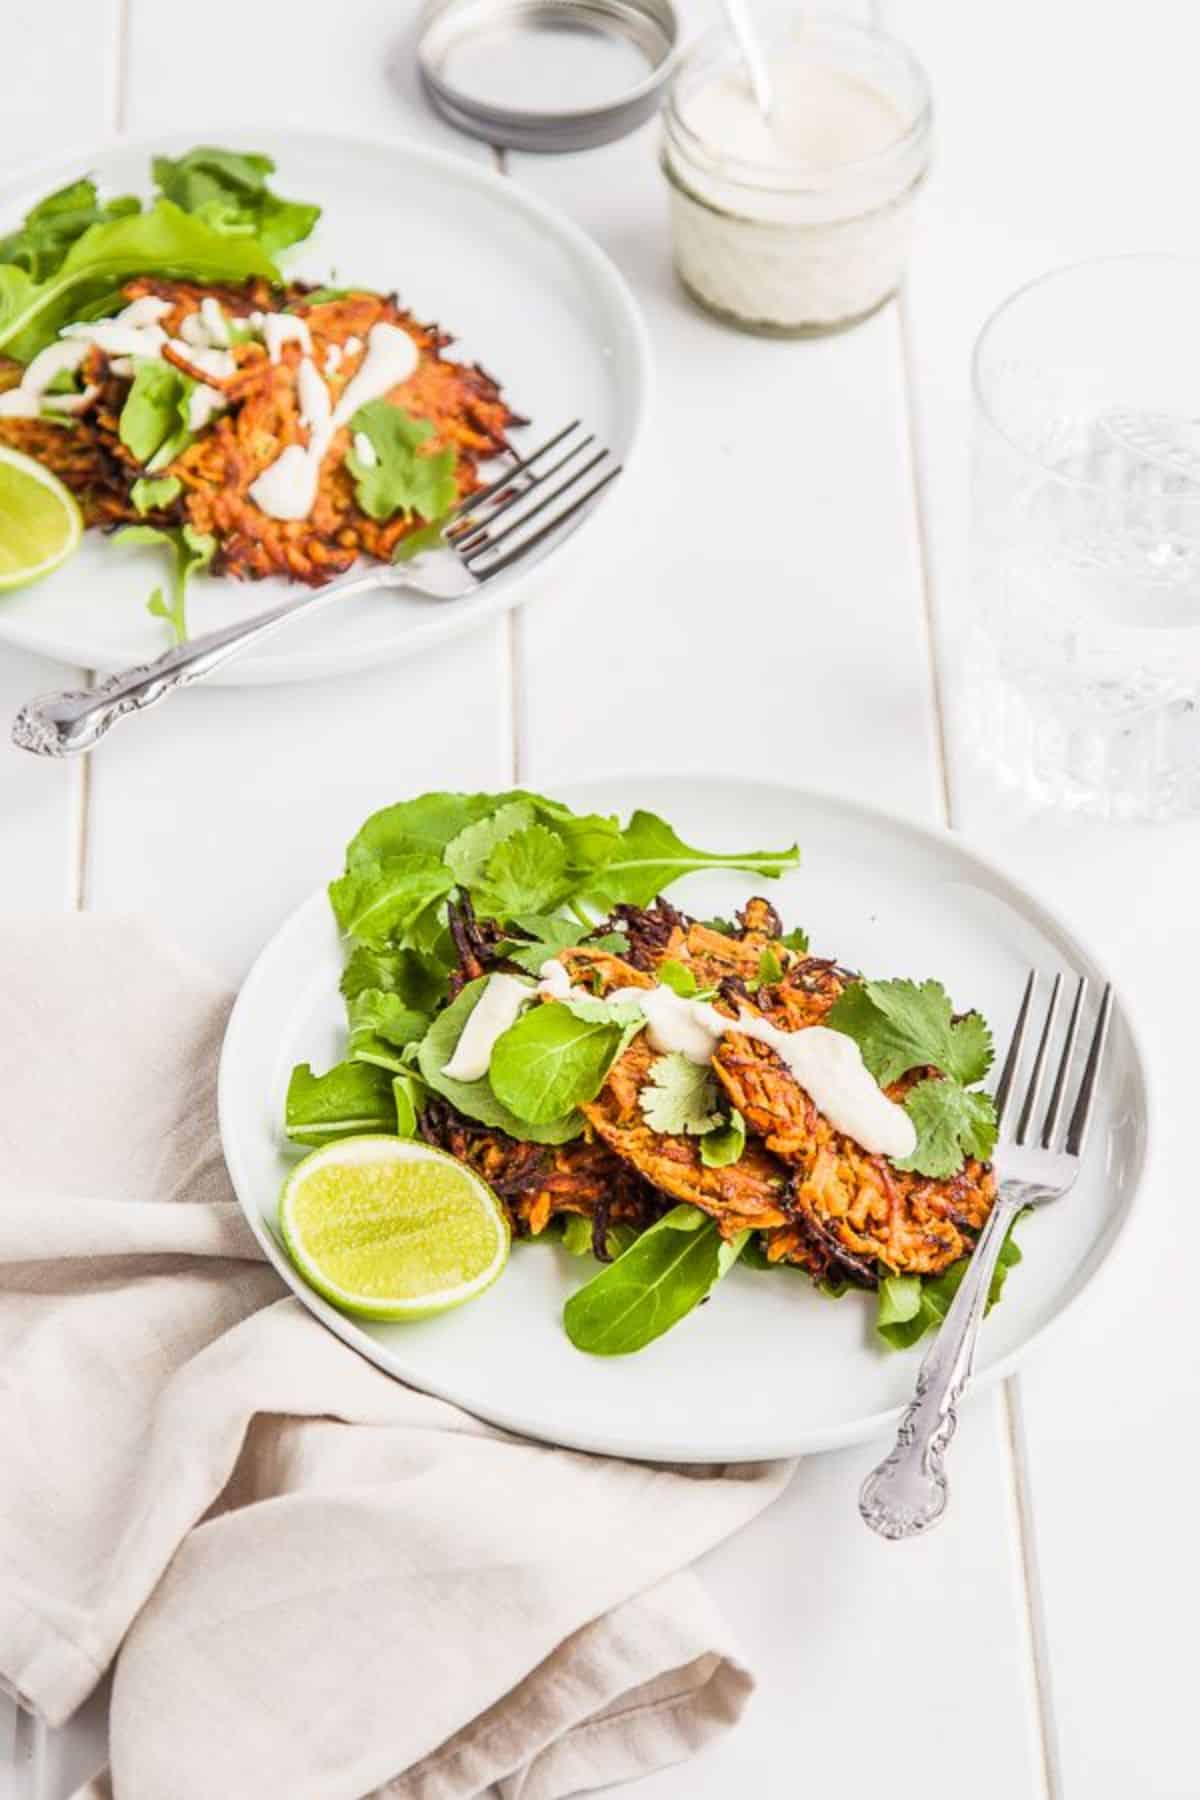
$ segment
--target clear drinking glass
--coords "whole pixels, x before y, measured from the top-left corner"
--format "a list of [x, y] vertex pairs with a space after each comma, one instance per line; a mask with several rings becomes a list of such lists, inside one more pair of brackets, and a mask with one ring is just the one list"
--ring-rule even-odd
[[1101, 816], [1160, 819], [1200, 811], [1200, 263], [1162, 254], [1096, 260], [1051, 273], [1012, 296], [985, 324], [975, 351], [972, 480], [972, 610], [962, 700], [967, 734], [995, 775], [1034, 799]]

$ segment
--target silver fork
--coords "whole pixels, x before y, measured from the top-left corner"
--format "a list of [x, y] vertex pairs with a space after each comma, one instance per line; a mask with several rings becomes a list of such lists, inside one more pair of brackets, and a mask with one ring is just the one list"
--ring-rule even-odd
[[402, 564], [382, 564], [290, 599], [247, 620], [206, 633], [150, 661], [108, 677], [89, 690], [69, 690], [38, 696], [19, 709], [11, 729], [16, 746], [42, 756], [63, 757], [89, 750], [119, 719], [157, 704], [181, 688], [200, 680], [293, 620], [378, 587], [397, 588], [435, 599], [456, 600], [471, 594], [509, 568], [570, 521], [622, 471], [576, 420], [466, 499], [442, 523], [440, 544]]
[[866, 1524], [889, 1540], [915, 1536], [937, 1523], [947, 1507], [948, 1484], [943, 1465], [945, 1452], [957, 1426], [957, 1407], [972, 1372], [978, 1336], [999, 1255], [1015, 1218], [1024, 1210], [1060, 1198], [1073, 1187], [1085, 1147], [1112, 1010], [1112, 986], [1105, 988], [1068, 1125], [1060, 1132], [1087, 988], [1086, 978], [1079, 979], [1044, 1121], [1035, 1142], [1031, 1140], [1063, 985], [1061, 975], [1055, 976], [1043, 1028], [1014, 1132], [1005, 1128], [1038, 979], [1031, 971], [995, 1095], [1004, 1178], [961, 1283], [919, 1371], [915, 1395], [900, 1423], [894, 1449], [867, 1477], [860, 1490], [859, 1509]]

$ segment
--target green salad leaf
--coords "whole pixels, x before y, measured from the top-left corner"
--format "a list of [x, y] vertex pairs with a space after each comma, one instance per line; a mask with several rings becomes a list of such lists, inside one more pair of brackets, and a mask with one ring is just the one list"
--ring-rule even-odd
[[71, 246], [89, 227], [140, 212], [141, 202], [134, 196], [121, 196], [101, 203], [94, 181], [84, 177], [57, 190], [32, 207], [17, 230], [0, 237], [0, 264], [14, 265], [23, 271], [34, 284], [44, 283], [58, 270]]
[[362, 992], [372, 989], [398, 996], [405, 1008], [430, 1015], [445, 998], [448, 969], [444, 964], [413, 949], [357, 945], [344, 968], [340, 984], [342, 994], [350, 1003]]
[[170, 461], [183, 448], [190, 434], [186, 424], [186, 406], [196, 382], [166, 362], [149, 358], [137, 358], [134, 379], [126, 396], [118, 422], [118, 435], [139, 464], [145, 468], [170, 440], [172, 448], [162, 461]]
[[176, 476], [157, 478], [140, 477], [131, 488], [131, 498], [136, 511], [143, 515], [149, 512], [166, 508], [172, 504], [182, 491], [182, 483]]
[[856, 982], [844, 990], [822, 1023], [855, 1039], [868, 1070], [885, 1087], [912, 1069], [930, 1064], [966, 1087], [983, 1079], [991, 1065], [993, 1053], [991, 1032], [980, 1014], [972, 1011], [956, 1021], [948, 994], [938, 981], [889, 980]]
[[396, 1131], [396, 1112], [391, 1080], [387, 1072], [363, 1062], [342, 1062], [318, 1077], [307, 1063], [293, 1068], [286, 1097], [285, 1124], [287, 1134], [294, 1142], [314, 1147], [342, 1138], [372, 1132], [389, 1133]]
[[154, 590], [147, 604], [147, 611], [169, 624], [178, 645], [187, 639], [186, 608], [186, 589], [191, 576], [206, 569], [215, 555], [217, 544], [214, 535], [197, 532], [189, 523], [179, 526], [136, 525], [125, 527], [114, 535], [113, 543], [126, 545], [163, 544], [171, 551], [171, 600], [166, 600], [161, 587]]
[[416, 1072], [409, 1068], [394, 1075], [392, 1086], [397, 1120], [397, 1134], [403, 1138], [416, 1138], [419, 1134], [420, 1114], [429, 1090]]
[[[923, 1277], [912, 1275], [886, 1277], [880, 1283], [877, 1300], [876, 1328], [880, 1336], [894, 1349], [909, 1348], [942, 1323], [968, 1267], [969, 1258], [963, 1257], [937, 1276]], [[1023, 1259], [1013, 1234], [1015, 1221], [1001, 1250], [990, 1286], [987, 1305], [989, 1311], [1000, 1299], [1009, 1271]]]
[[695, 1063], [678, 1051], [657, 1058], [650, 1067], [649, 1080], [640, 1092], [639, 1099], [643, 1114], [652, 1129], [671, 1135], [701, 1135], [713, 1130], [722, 1123], [716, 1085], [708, 1066]]
[[701, 1161], [704, 1166], [719, 1168], [734, 1164], [740, 1160], [744, 1152], [747, 1135], [745, 1121], [741, 1113], [733, 1108], [728, 1121], [710, 1130], [702, 1136], [700, 1146]]
[[968, 1090], [955, 1081], [929, 1078], [917, 1084], [905, 1097], [904, 1105], [917, 1131], [917, 1147], [910, 1158], [894, 1163], [898, 1169], [909, 1170], [940, 1180], [958, 1172], [966, 1156], [988, 1161], [996, 1144], [997, 1124], [993, 1098], [981, 1090]]
[[403, 1073], [408, 1066], [401, 1054], [406, 1046], [420, 1042], [429, 1027], [430, 1019], [428, 1013], [409, 1008], [398, 994], [383, 989], [362, 989], [349, 1004], [349, 1028], [348, 1051], [352, 1060], [374, 1063], [395, 1073]]
[[691, 1206], [678, 1205], [641, 1235], [617, 1260], [603, 1269], [566, 1301], [563, 1314], [564, 1327], [575, 1348], [597, 1355], [622, 1355], [638, 1351], [673, 1327], [708, 1295], [737, 1259], [749, 1234], [744, 1232], [728, 1244], [722, 1240], [716, 1223]]
[[572, 1113], [575, 1108], [595, 1098], [626, 1039], [626, 1032], [638, 1029], [640, 1024], [624, 1027], [606, 1019], [582, 1020], [567, 1006], [552, 1002], [529, 1008], [497, 1041], [492, 1052], [489, 1072], [492, 1091], [518, 1120], [540, 1125]]
[[466, 984], [451, 1005], [438, 1015], [421, 1043], [417, 1063], [419, 1072], [426, 1084], [466, 1116], [499, 1129], [518, 1139], [548, 1144], [562, 1143], [582, 1134], [583, 1121], [577, 1110], [539, 1123], [520, 1118], [498, 1098], [487, 1076], [465, 1083], [444, 1075], [445, 1066], [451, 1061], [465, 1025], [488, 982], [485, 976]]
[[590, 948], [622, 954], [628, 951], [628, 940], [617, 932], [594, 936], [588, 926], [555, 915], [513, 914], [508, 922], [510, 926], [528, 934], [532, 942], [521, 939], [505, 939], [500, 949], [505, 957], [527, 973], [537, 975], [545, 962], [556, 957], [561, 950], [576, 947], [586, 938]]
[[385, 856], [376, 862], [361, 863], [333, 882], [328, 893], [342, 931], [366, 944], [385, 946], [392, 940], [401, 940], [424, 912], [451, 892], [455, 879], [440, 856], [428, 851], [408, 851]]
[[121, 284], [140, 273], [211, 282], [241, 282], [256, 276], [278, 283], [280, 273], [268, 254], [254, 237], [226, 235], [165, 199], [148, 210], [112, 218], [90, 226], [73, 242], [55, 272], [44, 281], [33, 281], [25, 270], [13, 264], [0, 265], [0, 351], [26, 362], [55, 338], [63, 325], [119, 306]]
[[386, 520], [398, 512], [415, 514], [427, 521], [436, 521], [451, 508], [457, 496], [454, 452], [450, 447], [427, 454], [421, 449], [433, 435], [434, 427], [428, 420], [419, 420], [388, 400], [374, 400], [357, 410], [350, 423], [353, 435], [364, 434], [373, 449], [374, 461], [364, 461], [352, 443], [345, 462], [356, 482], [356, 502], [372, 519]]
[[271, 257], [310, 235], [322, 211], [315, 205], [282, 199], [270, 192], [265, 179], [275, 171], [275, 162], [265, 155], [200, 145], [179, 158], [156, 157], [152, 162], [153, 177], [162, 196], [222, 234], [254, 238]]
[[799, 850], [794, 846], [783, 852], [707, 853], [687, 845], [665, 821], [650, 812], [635, 811], [611, 857], [584, 888], [581, 897], [608, 906], [623, 903], [639, 906], [649, 905], [658, 894], [683, 875], [707, 868], [734, 868], [772, 878], [799, 864]]
[[668, 958], [659, 963], [655, 972], [658, 981], [683, 998], [694, 998], [700, 992], [694, 971], [676, 959]]
[[783, 934], [779, 941], [786, 947], [793, 950], [802, 955], [808, 954], [809, 946], [809, 937], [806, 931], [797, 927]]

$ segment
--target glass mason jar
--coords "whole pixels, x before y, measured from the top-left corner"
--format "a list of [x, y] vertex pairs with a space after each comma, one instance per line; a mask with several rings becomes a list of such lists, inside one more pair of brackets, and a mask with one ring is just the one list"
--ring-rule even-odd
[[975, 352], [970, 591], [962, 675], [954, 685], [963, 736], [993, 775], [1031, 801], [1110, 818], [1170, 818], [1200, 812], [1200, 370], [1195, 341], [1200, 308], [1200, 261], [1163, 254], [1104, 258], [1055, 271], [1014, 294], [985, 323]]
[[[929, 165], [932, 138], [932, 104], [926, 74], [904, 46], [878, 30], [843, 19], [804, 16], [765, 35], [765, 48], [777, 94], [771, 120], [785, 107], [789, 83], [807, 82], [822, 115], [807, 121], [802, 89], [789, 122], [756, 157], [745, 156], [745, 133], [730, 129], [729, 104], [750, 93], [737, 44], [728, 32], [716, 28], [701, 39], [682, 63], [665, 108], [662, 166], [669, 185], [674, 262], [683, 287], [702, 307], [734, 326], [761, 334], [791, 337], [837, 332], [867, 317], [894, 294], [902, 278], [911, 238], [915, 200]], [[855, 130], [865, 131], [866, 153], [855, 151]]]

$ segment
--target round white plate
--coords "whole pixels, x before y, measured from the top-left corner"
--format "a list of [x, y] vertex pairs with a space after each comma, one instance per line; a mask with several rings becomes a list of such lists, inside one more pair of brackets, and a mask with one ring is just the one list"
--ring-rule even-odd
[[[570, 561], [597, 530], [612, 529], [630, 487], [628, 469], [648, 401], [648, 340], [635, 302], [610, 260], [569, 220], [479, 164], [417, 145], [253, 128], [222, 130], [222, 142], [249, 145], [276, 158], [276, 191], [321, 204], [324, 213], [312, 238], [281, 259], [287, 275], [323, 282], [335, 279], [393, 291], [421, 320], [437, 322], [456, 336], [448, 355], [484, 365], [500, 382], [512, 407], [532, 422], [512, 435], [514, 446], [532, 446], [579, 418], [628, 470], [571, 529], [468, 600], [448, 604], [380, 591], [296, 624], [213, 678], [232, 685], [307, 679], [374, 665], [465, 630], [544, 589], [553, 564], [555, 604], [570, 604]], [[48, 580], [0, 597], [0, 638], [80, 667], [114, 671], [157, 655], [169, 646], [163, 623], [146, 614], [145, 599], [161, 578], [159, 551], [118, 549], [89, 532], [79, 553]], [[0, 185], [0, 229], [8, 229], [36, 199], [88, 169], [105, 191], [149, 194], [151, 156], [178, 153], [200, 140], [190, 131], [82, 151]], [[231, 623], [300, 590], [280, 579], [252, 583], [197, 579], [188, 593], [192, 633]]]
[[[260, 955], [235, 1005], [222, 1056], [219, 1099], [222, 1140], [235, 1189], [264, 1250], [302, 1301], [337, 1334], [387, 1371], [501, 1426], [583, 1450], [681, 1462], [773, 1458], [833, 1447], [880, 1431], [910, 1397], [920, 1353], [887, 1351], [873, 1334], [873, 1296], [822, 1297], [800, 1273], [735, 1269], [710, 1300], [646, 1350], [625, 1358], [592, 1358], [573, 1349], [560, 1325], [562, 1303], [595, 1266], [548, 1245], [517, 1244], [504, 1276], [480, 1299], [438, 1319], [410, 1325], [372, 1325], [339, 1314], [302, 1283], [273, 1235], [276, 1195], [291, 1159], [280, 1125], [288, 1075], [298, 1060], [322, 1070], [341, 1057], [345, 1029], [337, 987], [343, 951], [323, 893], [298, 908]], [[664, 814], [688, 841], [710, 849], [778, 848], [799, 841], [803, 865], [775, 884], [725, 873], [691, 876], [672, 888], [671, 897], [693, 914], [728, 914], [752, 892], [766, 891], [788, 925], [806, 926], [815, 952], [882, 976], [938, 977], [960, 1007], [978, 1006], [989, 1018], [999, 1046], [1007, 1042], [1028, 968], [1086, 973], [1094, 983], [1085, 1029], [1105, 977], [1094, 957], [1050, 910], [952, 834], [930, 830], [858, 804], [796, 789], [728, 778], [621, 778], [554, 790], [575, 807], [622, 813], [641, 805]], [[978, 1370], [985, 1380], [1001, 1374], [1089, 1286], [1132, 1214], [1145, 1158], [1149, 1106], [1143, 1065], [1126, 1016], [1118, 1004], [1086, 1162], [1073, 1193], [1017, 1228], [1024, 1256], [985, 1327]]]

